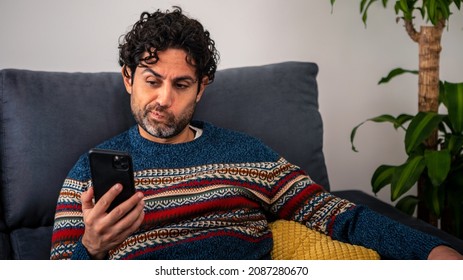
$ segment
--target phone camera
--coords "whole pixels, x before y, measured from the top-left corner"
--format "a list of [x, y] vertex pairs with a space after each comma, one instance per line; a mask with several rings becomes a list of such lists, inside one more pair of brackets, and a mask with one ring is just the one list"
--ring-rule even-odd
[[116, 169], [123, 170], [128, 170], [129, 166], [129, 160], [127, 157], [123, 156], [114, 156], [113, 159], [113, 165]]

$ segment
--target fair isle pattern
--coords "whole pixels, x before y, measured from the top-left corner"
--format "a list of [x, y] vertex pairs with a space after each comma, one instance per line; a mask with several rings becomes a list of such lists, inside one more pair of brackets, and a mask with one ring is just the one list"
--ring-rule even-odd
[[270, 233], [267, 222], [256, 214], [256, 222], [243, 221], [239, 222], [234, 221], [238, 217], [244, 215], [245, 211], [239, 210], [234, 213], [226, 213], [214, 215], [210, 215], [172, 226], [154, 229], [147, 231], [140, 231], [129, 237], [119, 246], [109, 252], [110, 259], [130, 259], [162, 249], [180, 243], [192, 240], [197, 240], [216, 235], [223, 235], [225, 231], [232, 232], [237, 236], [240, 235], [244, 238], [257, 241], [263, 238], [268, 238]]
[[294, 216], [294, 220], [302, 222], [308, 227], [324, 233], [330, 236], [331, 232], [331, 228], [329, 228], [329, 224], [331, 217], [338, 215], [355, 206], [354, 204], [346, 200], [336, 197], [331, 194], [327, 193], [322, 193], [318, 196], [312, 197], [310, 201], [303, 206]]
[[179, 169], [152, 169], [135, 172], [136, 184], [142, 188], [146, 187], [152, 189], [158, 186], [167, 187], [173, 185], [179, 185], [183, 182], [189, 182], [193, 179], [202, 180], [200, 179], [216, 178], [217, 174], [220, 174], [222, 179], [244, 180], [269, 187], [270, 183], [280, 178], [275, 176], [284, 176], [283, 170], [290, 170], [291, 165], [281, 157], [277, 162], [246, 163], [234, 164], [215, 164]]
[[53, 239], [53, 243], [59, 243], [58, 247], [52, 247], [51, 254], [52, 259], [57, 256], [61, 256], [61, 258], [70, 258], [75, 247], [76, 243], [68, 241], [71, 240], [78, 240], [83, 233], [83, 221], [81, 209], [81, 204], [80, 200], [82, 192], [86, 190], [89, 182], [82, 182], [67, 178], [64, 182], [62, 189], [61, 188], [55, 215], [55, 219]]
[[[298, 197], [297, 194], [314, 183], [296, 167], [282, 158], [275, 162], [206, 165], [182, 169], [149, 169], [135, 172], [136, 189], [145, 194], [145, 219], [140, 230], [110, 252], [110, 259], [126, 259], [135, 258], [187, 242], [219, 236], [228, 236], [256, 243], [271, 237], [265, 214], [259, 209], [268, 209], [276, 215], [287, 205], [291, 205], [291, 197]], [[84, 226], [81, 214], [80, 195], [92, 183], [67, 179], [61, 192], [56, 214], [56, 220], [52, 256], [72, 255], [73, 246], [83, 232]], [[310, 209], [317, 208], [314, 204]], [[73, 242], [67, 242], [70, 238]]]
[[292, 204], [296, 199], [297, 203], [291, 208], [295, 210], [291, 212], [290, 216], [285, 215], [285, 219], [297, 221], [303, 223], [308, 227], [327, 234], [331, 234], [331, 230], [330, 225], [332, 218], [355, 206], [354, 204], [346, 200], [341, 199], [325, 191], [319, 186], [315, 184], [309, 179], [303, 177], [299, 177], [286, 186], [287, 190], [279, 197], [275, 198], [276, 202], [272, 205], [272, 211], [276, 212], [288, 205]]
[[[126, 151], [133, 156], [136, 187], [145, 197], [145, 216], [141, 227], [108, 254], [113, 259], [270, 259], [273, 246], [273, 240], [266, 218], [292, 220], [326, 233], [334, 239], [370, 247], [390, 259], [425, 259], [432, 248], [443, 242], [413, 230], [375, 213], [363, 206], [357, 206], [328, 194], [299, 168], [289, 163], [260, 141], [241, 133], [223, 129], [207, 123], [195, 122], [195, 126], [203, 129], [202, 136], [190, 142], [172, 145], [161, 144], [148, 141], [140, 136], [137, 125], [97, 146], [99, 148]], [[82, 208], [80, 201], [81, 195], [91, 184], [88, 156], [83, 154], [69, 173], [58, 198], [52, 240], [51, 259], [90, 259], [89, 255], [81, 241], [84, 231]], [[384, 229], [395, 229], [386, 235]]]
[[280, 195], [276, 198], [273, 200], [275, 201], [272, 205], [271, 211], [276, 212], [292, 199], [292, 197], [298, 193], [299, 193], [304, 190], [305, 187], [314, 184], [310, 178], [306, 178], [306, 179], [303, 178], [299, 181], [291, 182], [291, 183], [284, 186], [279, 193]]
[[254, 163], [209, 165], [181, 170], [177, 169], [151, 170], [136, 173], [137, 188], [145, 193], [145, 223], [143, 227], [151, 230], [140, 232], [129, 238], [118, 247], [110, 252], [110, 258], [119, 259], [136, 257], [180, 243], [207, 238], [211, 236], [233, 236], [252, 242], [258, 242], [264, 238], [269, 238], [270, 234], [265, 216], [258, 209], [263, 205], [265, 209], [272, 199], [269, 197], [274, 189], [273, 183], [290, 174], [290, 166], [283, 158], [274, 163]]

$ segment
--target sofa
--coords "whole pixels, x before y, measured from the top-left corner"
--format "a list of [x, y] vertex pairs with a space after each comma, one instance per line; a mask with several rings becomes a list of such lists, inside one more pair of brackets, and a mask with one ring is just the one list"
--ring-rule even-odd
[[[79, 73], [36, 71], [16, 69], [2, 69], [0, 74], [1, 122], [1, 138], [0, 233], [0, 259], [48, 259], [49, 255], [55, 206], [60, 188], [67, 174], [79, 156], [100, 142], [127, 129], [134, 124], [129, 105], [129, 96], [124, 89], [120, 72]], [[300, 166], [317, 182], [330, 191], [330, 184], [323, 153], [323, 122], [318, 109], [317, 64], [309, 62], [289, 62], [225, 69], [217, 72], [215, 81], [207, 88], [194, 117], [221, 126], [245, 132], [259, 138], [291, 162]], [[362, 191], [353, 189], [349, 191], [332, 191], [337, 195], [359, 204], [367, 205], [374, 210], [410, 226], [440, 237], [448, 242], [459, 251], [463, 253], [463, 241], [421, 221], [401, 213], [391, 206]]]

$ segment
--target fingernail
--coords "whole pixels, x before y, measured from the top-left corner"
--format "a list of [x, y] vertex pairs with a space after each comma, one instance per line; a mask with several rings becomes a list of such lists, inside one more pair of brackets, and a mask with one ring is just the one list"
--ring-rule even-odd
[[122, 185], [120, 184], [116, 184], [115, 187], [116, 190], [118, 191], [122, 189]]

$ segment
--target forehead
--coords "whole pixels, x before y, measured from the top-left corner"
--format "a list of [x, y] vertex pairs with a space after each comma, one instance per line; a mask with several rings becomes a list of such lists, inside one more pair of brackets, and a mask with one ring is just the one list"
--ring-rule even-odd
[[138, 66], [138, 68], [142, 69], [141, 73], [152, 73], [153, 71], [163, 77], [168, 78], [166, 77], [188, 76], [195, 77], [196, 70], [195, 66], [189, 63], [187, 54], [184, 50], [178, 49], [168, 49], [166, 50], [157, 52], [158, 58], [157, 62], [151, 63], [149, 61]]

